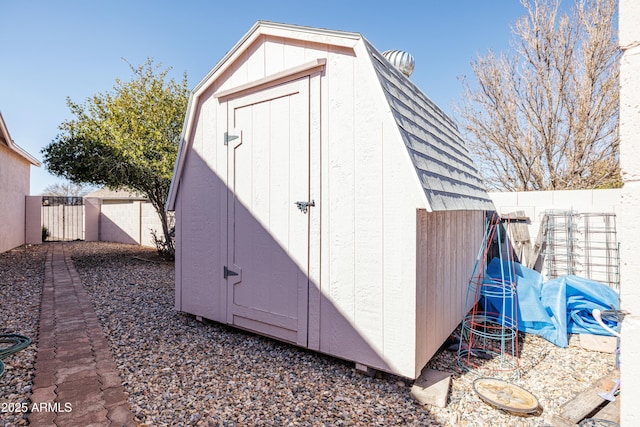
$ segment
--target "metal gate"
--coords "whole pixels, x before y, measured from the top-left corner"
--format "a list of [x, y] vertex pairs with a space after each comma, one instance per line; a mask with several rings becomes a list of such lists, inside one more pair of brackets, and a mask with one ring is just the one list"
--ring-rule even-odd
[[42, 196], [42, 241], [65, 241], [84, 240], [84, 202], [82, 197]]

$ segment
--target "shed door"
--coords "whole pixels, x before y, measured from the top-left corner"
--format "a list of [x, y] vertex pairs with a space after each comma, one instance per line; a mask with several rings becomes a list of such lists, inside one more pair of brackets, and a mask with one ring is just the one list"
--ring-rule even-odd
[[229, 212], [228, 245], [228, 323], [301, 345], [307, 346], [307, 328], [309, 229], [309, 215], [298, 208], [295, 202], [309, 200], [309, 78], [305, 77], [227, 101], [228, 122], [229, 186], [231, 190], [228, 203]]

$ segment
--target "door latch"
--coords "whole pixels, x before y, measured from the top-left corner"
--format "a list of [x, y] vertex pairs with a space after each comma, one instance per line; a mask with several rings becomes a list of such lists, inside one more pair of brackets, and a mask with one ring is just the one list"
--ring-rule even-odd
[[295, 204], [301, 212], [307, 214], [309, 206], [310, 207], [315, 207], [315, 202], [316, 201], [312, 200], [310, 202], [304, 201], [299, 201], [295, 202]]

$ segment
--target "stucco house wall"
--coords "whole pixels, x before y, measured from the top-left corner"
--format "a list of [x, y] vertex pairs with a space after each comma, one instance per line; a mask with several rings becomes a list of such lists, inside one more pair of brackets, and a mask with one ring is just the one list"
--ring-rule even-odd
[[0, 212], [2, 212], [2, 219], [0, 223], [0, 253], [25, 243], [25, 235], [26, 231], [25, 222], [26, 209], [25, 208], [26, 198], [29, 194], [30, 188], [30, 165], [39, 166], [40, 162], [31, 156], [14, 143], [9, 133], [3, 118], [0, 112]]

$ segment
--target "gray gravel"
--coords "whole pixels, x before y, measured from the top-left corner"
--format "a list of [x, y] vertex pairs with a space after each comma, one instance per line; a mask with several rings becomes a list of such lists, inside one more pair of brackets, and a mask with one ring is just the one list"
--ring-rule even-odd
[[[536, 336], [525, 335], [521, 356], [524, 375], [515, 382], [537, 396], [544, 409], [540, 416], [518, 417], [496, 410], [480, 401], [470, 387], [476, 376], [459, 370], [454, 352], [441, 351], [429, 362], [429, 367], [455, 373], [449, 403], [446, 408], [422, 407], [410, 397], [411, 380], [384, 374], [371, 378], [356, 371], [353, 364], [211, 322], [198, 322], [192, 315], [174, 312], [174, 273], [172, 264], [139, 260], [143, 258], [158, 261], [153, 249], [119, 244], [78, 242], [69, 244], [75, 265], [90, 296], [108, 338], [133, 411], [140, 423], [149, 426], [339, 425], [500, 426], [540, 426], [548, 424], [551, 415], [558, 412], [561, 405], [614, 367], [614, 355], [587, 351], [575, 346], [561, 349]], [[37, 324], [37, 305], [40, 293], [43, 253], [42, 248], [26, 248], [0, 255], [0, 305], [4, 329], [34, 334]], [[28, 399], [34, 354], [32, 348], [13, 356], [19, 365], [1, 379], [0, 403], [10, 399]], [[8, 280], [4, 277], [24, 277], [24, 281]], [[4, 386], [9, 379], [11, 387]]]
[[[39, 316], [39, 311], [44, 275], [44, 267], [47, 247], [39, 246], [25, 246], [0, 254], [0, 334], [18, 334], [27, 336], [35, 341], [37, 335]], [[29, 347], [3, 360], [6, 370], [4, 376], [0, 377], [0, 426], [20, 426], [28, 424], [25, 413], [14, 409], [31, 404], [29, 399], [33, 377], [36, 352], [36, 345], [32, 343]]]

